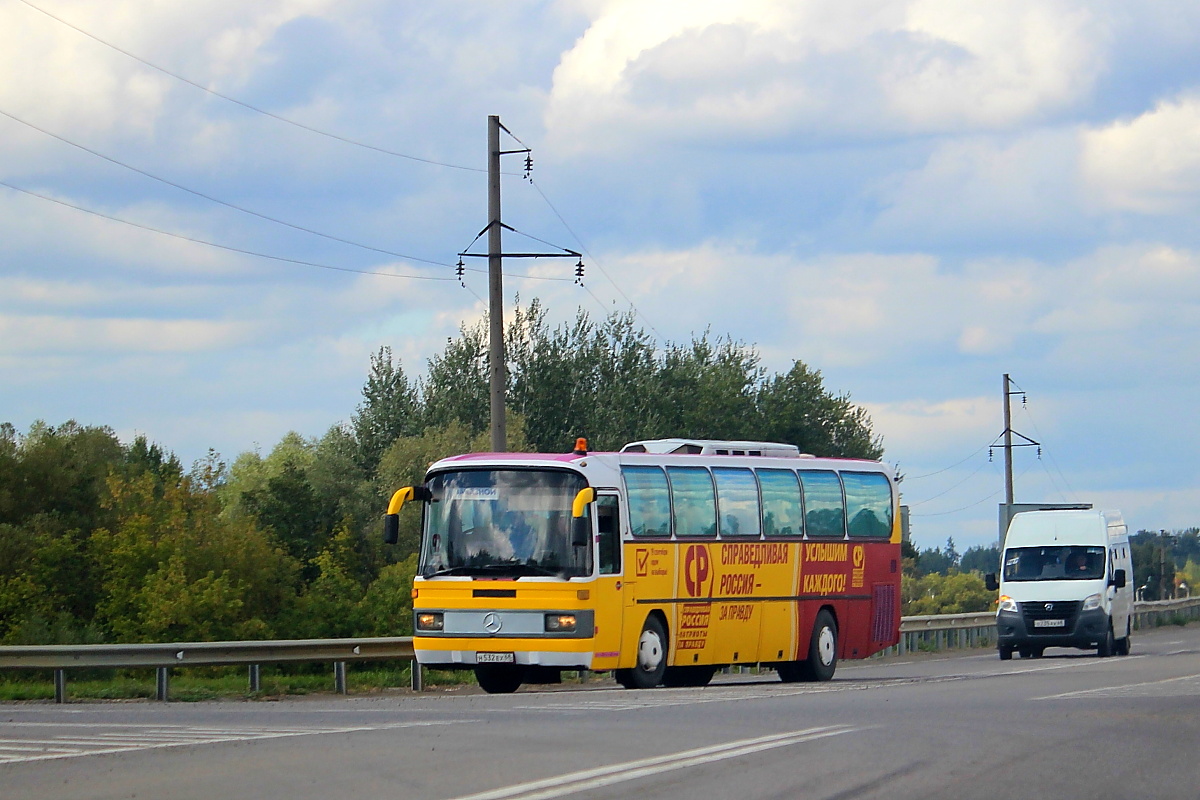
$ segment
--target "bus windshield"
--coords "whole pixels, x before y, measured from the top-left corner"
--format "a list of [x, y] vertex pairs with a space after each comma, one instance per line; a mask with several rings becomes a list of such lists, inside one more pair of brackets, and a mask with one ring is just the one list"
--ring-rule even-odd
[[1096, 546], [1054, 546], [1008, 548], [1005, 552], [1004, 565], [1004, 579], [1008, 581], [1088, 580], [1103, 578], [1105, 574], [1105, 548]]
[[422, 540], [420, 569], [422, 576], [459, 575], [504, 577], [541, 576], [573, 577], [591, 575], [591, 534], [585, 547], [572, 545], [572, 503], [578, 492], [587, 486], [583, 476], [563, 470], [511, 469], [476, 469], [435, 474], [427, 483], [433, 499], [428, 503]]

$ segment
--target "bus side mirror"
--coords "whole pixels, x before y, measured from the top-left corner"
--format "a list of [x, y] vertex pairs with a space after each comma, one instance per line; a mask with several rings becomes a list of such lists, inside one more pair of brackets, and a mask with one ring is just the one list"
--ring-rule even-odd
[[996, 591], [999, 589], [999, 585], [996, 573], [988, 573], [985, 577], [985, 582], [986, 588], [990, 591]]
[[1125, 570], [1122, 568], [1114, 571], [1110, 584], [1111, 585], [1118, 589], [1124, 588], [1127, 584], [1127, 578]]
[[590, 542], [590, 531], [589, 518], [585, 517], [572, 518], [572, 539], [571, 543], [573, 547], [582, 547], [587, 546]]
[[385, 544], [396, 544], [398, 540], [399, 520], [399, 513], [405, 503], [410, 501], [427, 502], [432, 501], [432, 491], [427, 487], [422, 485], [403, 487], [395, 492], [390, 500], [384, 520], [384, 531], [383, 540]]
[[594, 488], [588, 487], [578, 492], [572, 504], [572, 547], [586, 547], [590, 542], [590, 527], [589, 518], [584, 516], [587, 505], [595, 501], [596, 495]]

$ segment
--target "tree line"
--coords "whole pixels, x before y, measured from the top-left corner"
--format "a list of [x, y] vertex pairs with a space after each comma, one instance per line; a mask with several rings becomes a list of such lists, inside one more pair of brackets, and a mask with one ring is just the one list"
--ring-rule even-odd
[[[227, 461], [214, 451], [186, 470], [174, 454], [141, 436], [123, 444], [110, 427], [38, 422], [22, 433], [9, 423], [0, 424], [0, 644], [179, 641], [403, 635], [411, 632], [411, 585], [416, 566], [417, 514], [404, 515], [399, 546], [381, 545], [378, 520], [393, 489], [421, 480], [427, 464], [446, 455], [489, 449], [486, 327], [464, 326], [414, 379], [386, 346], [372, 355], [360, 402], [347, 423], [334, 424], [320, 438], [288, 433], [266, 454], [248, 450]], [[596, 321], [581, 310], [572, 322], [552, 327], [537, 300], [518, 309], [506, 331], [509, 450], [567, 451], [578, 436], [587, 436], [594, 450], [614, 449], [626, 441], [673, 436], [786, 441], [816, 455], [879, 458], [883, 445], [864, 409], [825, 388], [820, 372], [796, 360], [786, 373], [768, 374], [754, 347], [704, 331], [686, 343], [658, 343], [625, 314], [615, 313]]]

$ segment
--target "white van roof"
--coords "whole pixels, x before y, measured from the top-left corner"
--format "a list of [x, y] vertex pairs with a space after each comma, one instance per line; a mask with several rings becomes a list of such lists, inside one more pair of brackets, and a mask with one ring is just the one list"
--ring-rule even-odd
[[1111, 541], [1124, 540], [1127, 536], [1127, 529], [1120, 511], [1079, 510], [1037, 510], [1021, 512], [1014, 515], [1003, 544], [1008, 547], [1036, 546], [1042, 544], [1106, 544]]

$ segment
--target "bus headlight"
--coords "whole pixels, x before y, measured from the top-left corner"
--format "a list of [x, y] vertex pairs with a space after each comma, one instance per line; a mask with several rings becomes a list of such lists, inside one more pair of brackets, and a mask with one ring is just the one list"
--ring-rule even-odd
[[421, 612], [416, 615], [415, 623], [415, 627], [417, 631], [442, 631], [444, 628], [444, 615], [440, 612]]
[[1102, 594], [1094, 594], [1083, 600], [1082, 610], [1086, 611], [1100, 608], [1102, 600]]
[[999, 596], [999, 605], [998, 607], [1000, 611], [1017, 612], [1017, 604], [1015, 600], [1009, 596], [1005, 595]]
[[575, 632], [577, 623], [575, 614], [547, 614], [545, 617], [545, 632], [549, 633], [560, 632]]

